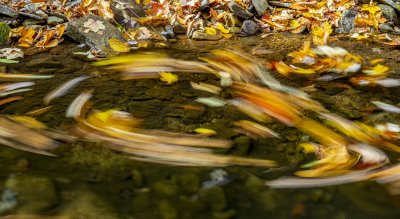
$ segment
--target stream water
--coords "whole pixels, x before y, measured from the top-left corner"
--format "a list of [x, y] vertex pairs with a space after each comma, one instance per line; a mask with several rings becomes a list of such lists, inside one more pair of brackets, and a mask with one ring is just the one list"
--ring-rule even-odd
[[[83, 75], [91, 76], [65, 96], [54, 100], [49, 111], [36, 118], [52, 128], [67, 129], [75, 121], [65, 118], [65, 111], [74, 98], [85, 90], [94, 89], [93, 105], [96, 110], [118, 109], [129, 112], [135, 117], [143, 119], [144, 128], [165, 130], [177, 132], [189, 132], [200, 126], [212, 129], [217, 132], [216, 138], [231, 139], [235, 146], [220, 153], [276, 160], [282, 168], [272, 171], [260, 168], [242, 167], [207, 168], [166, 166], [130, 160], [123, 155], [104, 149], [98, 143], [81, 141], [58, 148], [60, 157], [47, 157], [16, 150], [5, 146], [0, 147], [0, 215], [14, 215], [9, 218], [23, 218], [16, 215], [29, 215], [33, 218], [45, 218], [37, 215], [47, 215], [51, 218], [167, 218], [214, 218], [218, 219], [237, 218], [331, 218], [339, 219], [352, 218], [398, 218], [400, 214], [400, 197], [390, 195], [384, 186], [374, 182], [361, 182], [337, 186], [309, 189], [271, 189], [264, 185], [265, 181], [293, 173], [300, 164], [310, 161], [312, 157], [304, 155], [298, 144], [305, 136], [298, 131], [273, 121], [267, 126], [279, 133], [282, 138], [254, 140], [230, 130], [233, 122], [247, 117], [232, 107], [209, 108], [193, 101], [198, 97], [208, 97], [208, 93], [191, 89], [190, 81], [218, 84], [217, 77], [196, 74], [179, 74], [179, 81], [171, 85], [152, 79], [122, 81], [117, 72], [95, 67], [87, 60], [71, 53], [80, 50], [75, 43], [67, 41], [48, 51], [25, 57], [20, 63], [6, 66], [4, 70], [9, 73], [55, 74], [51, 79], [37, 81], [32, 91], [23, 93], [24, 99], [0, 107], [0, 113], [22, 115], [31, 110], [44, 106], [42, 99], [49, 92], [67, 80]], [[365, 113], [372, 100], [396, 104], [400, 102], [400, 88], [365, 87], [352, 89], [341, 87], [334, 83], [318, 83], [311, 96], [333, 112], [350, 119], [368, 123], [383, 122], [400, 123], [400, 116], [383, 112]], [[207, 54], [211, 49], [226, 48], [250, 52], [261, 63], [271, 60], [286, 60], [286, 54], [301, 47], [307, 37], [299, 35], [273, 34], [264, 38], [250, 37], [214, 42], [202, 42], [179, 39], [161, 51], [175, 58], [194, 60]], [[332, 43], [364, 57], [386, 59], [385, 63], [394, 71], [393, 77], [400, 77], [400, 50], [375, 44], [342, 40]], [[296, 87], [303, 87], [311, 84], [307, 79], [296, 76], [288, 78], [275, 75], [283, 83]], [[204, 183], [211, 181], [212, 174], [223, 174], [224, 180], [220, 185], [205, 188]], [[200, 110], [179, 107], [188, 104], [199, 106]], [[400, 156], [390, 154], [393, 162], [399, 161]], [[16, 194], [10, 193], [10, 187], [20, 192]], [[17, 206], [7, 210], [6, 204]]]

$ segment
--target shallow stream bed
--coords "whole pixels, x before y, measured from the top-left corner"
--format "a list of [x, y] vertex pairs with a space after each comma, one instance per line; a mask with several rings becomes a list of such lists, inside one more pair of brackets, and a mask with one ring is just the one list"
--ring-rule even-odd
[[[67, 41], [49, 51], [25, 57], [20, 63], [0, 68], [9, 73], [51, 74], [55, 77], [45, 80], [38, 80], [32, 91], [23, 93], [24, 99], [0, 107], [0, 114], [22, 115], [31, 110], [45, 106], [42, 100], [45, 95], [65, 81], [83, 75], [91, 76], [65, 96], [54, 100], [52, 109], [36, 118], [50, 127], [67, 130], [75, 121], [65, 118], [65, 111], [74, 98], [85, 90], [94, 89], [93, 108], [97, 110], [117, 109], [129, 112], [135, 117], [143, 119], [143, 128], [188, 133], [201, 126], [217, 131], [215, 138], [230, 139], [235, 143], [231, 149], [219, 153], [275, 160], [283, 167], [272, 171], [267, 169], [246, 167], [226, 167], [220, 168], [180, 167], [146, 163], [128, 159], [123, 155], [104, 149], [98, 143], [81, 141], [61, 147], [59, 151], [60, 157], [47, 157], [19, 151], [0, 145], [0, 215], [56, 215], [62, 218], [166, 218], [213, 218], [217, 219], [240, 218], [333, 218], [337, 219], [354, 218], [397, 218], [400, 214], [400, 196], [391, 196], [384, 186], [374, 182], [361, 182], [338, 186], [310, 189], [271, 189], [264, 185], [265, 181], [292, 174], [300, 165], [312, 159], [311, 155], [305, 155], [298, 145], [306, 136], [297, 130], [275, 122], [268, 123], [268, 127], [279, 133], [282, 139], [267, 139], [253, 140], [232, 130], [233, 122], [248, 118], [233, 107], [210, 108], [193, 101], [199, 97], [209, 97], [209, 93], [192, 89], [189, 81], [219, 84], [216, 77], [198, 74], [178, 74], [180, 80], [172, 85], [153, 79], [131, 81], [120, 80], [119, 73], [101, 68], [93, 67], [90, 62], [72, 53], [80, 50], [75, 43]], [[344, 88], [331, 83], [317, 83], [311, 96], [333, 112], [349, 119], [362, 121], [367, 123], [384, 122], [400, 123], [400, 116], [383, 112], [367, 113], [372, 101], [377, 100], [396, 105], [400, 102], [400, 88], [365, 87], [361, 88]], [[224, 48], [249, 52], [261, 63], [271, 60], [286, 60], [286, 54], [301, 47], [308, 36], [280, 34], [273, 34], [264, 38], [250, 37], [214, 42], [203, 42], [180, 39], [165, 49], [152, 51], [163, 52], [174, 58], [194, 60], [207, 54], [212, 49]], [[368, 59], [383, 58], [393, 71], [392, 77], [400, 77], [400, 50], [369, 43], [349, 41], [337, 41], [332, 43]], [[286, 77], [274, 75], [283, 83], [296, 87], [303, 87], [313, 84], [304, 78], [296, 76]], [[220, 185], [205, 188], [204, 182], [210, 181], [212, 173], [225, 173], [226, 181]], [[399, 162], [399, 156], [391, 154], [391, 162]], [[181, 107], [185, 105], [198, 106], [197, 110]], [[5, 205], [14, 205], [8, 211]], [[14, 195], [11, 190], [19, 192]]]

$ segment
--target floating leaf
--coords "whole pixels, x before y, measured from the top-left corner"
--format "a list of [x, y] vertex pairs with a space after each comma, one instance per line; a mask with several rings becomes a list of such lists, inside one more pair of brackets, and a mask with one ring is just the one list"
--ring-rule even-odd
[[161, 82], [162, 81], [167, 82], [167, 84], [171, 84], [178, 81], [178, 76], [169, 72], [161, 72], [160, 74], [159, 72]]
[[0, 63], [12, 64], [19, 63], [19, 61], [7, 59], [4, 59], [0, 58]]
[[207, 135], [215, 135], [217, 134], [216, 131], [210, 129], [204, 128], [196, 128], [194, 131], [197, 133]]

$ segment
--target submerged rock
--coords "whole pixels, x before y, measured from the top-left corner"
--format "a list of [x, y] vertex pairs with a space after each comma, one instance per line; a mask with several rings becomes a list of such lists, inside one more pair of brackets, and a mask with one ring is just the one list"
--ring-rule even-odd
[[67, 215], [71, 218], [100, 218], [115, 219], [122, 218], [114, 210], [110, 205], [108, 201], [94, 193], [90, 191], [90, 188], [83, 187], [78, 189], [73, 192], [67, 194], [71, 200], [68, 206], [62, 211], [62, 215]]
[[[112, 37], [122, 42], [126, 42], [125, 41], [120, 31], [114, 26], [111, 23], [100, 17], [95, 15], [88, 15], [79, 19], [69, 22], [66, 29], [66, 35], [73, 39], [81, 43], [88, 45], [91, 49], [93, 51], [99, 52], [106, 56], [111, 56], [116, 54], [119, 52], [113, 51], [109, 45], [109, 41]], [[103, 29], [101, 25], [105, 26]]]
[[260, 29], [260, 27], [254, 22], [250, 20], [245, 20], [247, 21], [244, 21], [242, 26], [241, 29], [241, 33], [245, 35], [253, 35], [257, 33]]
[[210, 35], [206, 33], [204, 32], [206, 31], [201, 30], [197, 30], [195, 31], [194, 31], [192, 35], [192, 39], [197, 40], [205, 40], [214, 41], [222, 39], [224, 37], [221, 35]]
[[225, 195], [223, 189], [219, 187], [212, 187], [210, 188], [204, 189], [199, 192], [199, 196], [200, 200], [204, 202], [208, 207], [214, 210], [219, 211], [225, 209], [227, 205], [227, 203]]
[[17, 12], [11, 8], [5, 5], [0, 5], [0, 15], [2, 15], [15, 18], [18, 17], [18, 12]]
[[170, 202], [166, 200], [161, 200], [163, 201], [160, 201], [158, 206], [159, 208], [160, 213], [163, 219], [175, 219], [179, 218], [178, 215], [178, 211]]
[[58, 196], [55, 189], [55, 186], [51, 179], [46, 178], [37, 176], [23, 175], [14, 175], [7, 179], [5, 187], [17, 193], [17, 202], [18, 200], [17, 211], [20, 213], [29, 213], [36, 212], [41, 210], [48, 209], [58, 204]]
[[263, 15], [268, 8], [269, 8], [269, 4], [268, 4], [267, 0], [252, 0], [252, 4], [253, 4], [256, 11], [259, 16]]
[[351, 32], [354, 28], [354, 24], [357, 13], [358, 12], [356, 12], [352, 10], [345, 10], [343, 13], [341, 18], [339, 22], [339, 27], [335, 30], [339, 33], [347, 33]]
[[233, 1], [231, 1], [228, 5], [229, 9], [237, 16], [244, 19], [248, 19], [252, 17], [254, 15], [248, 11], [240, 6], [240, 5]]

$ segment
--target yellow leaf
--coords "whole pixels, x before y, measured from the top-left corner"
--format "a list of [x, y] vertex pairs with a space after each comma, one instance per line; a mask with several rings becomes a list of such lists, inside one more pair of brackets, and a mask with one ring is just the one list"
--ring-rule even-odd
[[148, 44], [147, 42], [139, 42], [138, 45], [139, 48], [147, 48]]
[[379, 7], [376, 5], [370, 4], [372, 5], [367, 4], [363, 4], [361, 10], [362, 11], [368, 11], [371, 15], [375, 15], [376, 12], [381, 11], [380, 7]]
[[15, 121], [23, 124], [29, 127], [41, 129], [43, 129], [47, 127], [44, 123], [38, 121], [34, 118], [27, 116], [10, 116], [11, 119]]
[[234, 34], [228, 33], [224, 34], [224, 32], [222, 35], [223, 37], [228, 39], [232, 37], [233, 35]]
[[214, 27], [205, 27], [205, 30], [208, 35], [216, 35], [217, 31], [216, 30]]
[[379, 58], [381, 59], [377, 59], [371, 60], [368, 62], [372, 65], [375, 65], [376, 64], [384, 61], [386, 59]]
[[217, 22], [215, 26], [216, 28], [216, 29], [220, 30], [222, 33], [227, 34], [229, 33], [229, 30], [225, 28], [223, 24], [218, 22], [218, 24]]
[[312, 153], [316, 151], [316, 149], [317, 149], [315, 144], [309, 143], [301, 143], [299, 146], [304, 149], [302, 150], [306, 153]]
[[292, 28], [296, 28], [302, 25], [296, 20], [291, 20], [290, 23], [289, 23]]
[[216, 135], [217, 133], [213, 130], [205, 128], [196, 128], [194, 131], [197, 133], [205, 135]]
[[109, 38], [109, 44], [112, 49], [117, 52], [128, 52], [130, 51], [130, 47], [128, 46], [124, 43], [115, 38], [111, 38], [110, 40]]
[[178, 76], [174, 74], [167, 72], [161, 72], [160, 74], [159, 72], [160, 78], [160, 80], [166, 82], [168, 83], [166, 84], [171, 84], [178, 81]]
[[384, 65], [379, 64], [375, 66], [371, 69], [367, 70], [363, 70], [363, 74], [364, 73], [371, 76], [384, 75], [389, 71], [389, 67], [388, 67]]

